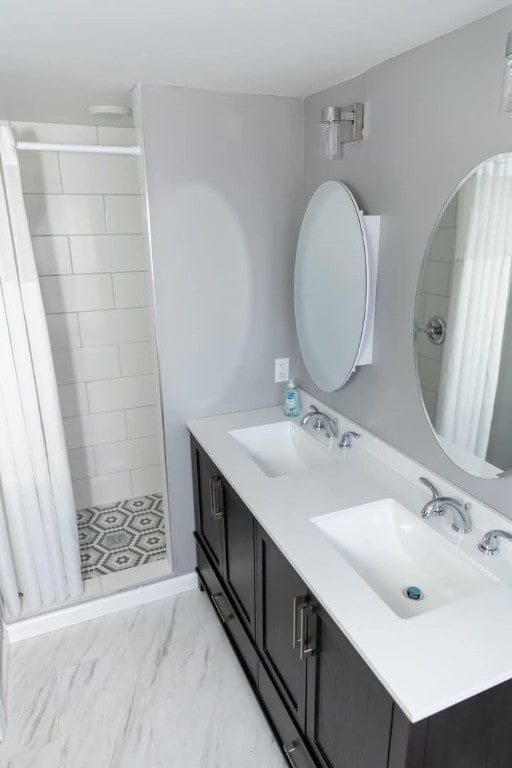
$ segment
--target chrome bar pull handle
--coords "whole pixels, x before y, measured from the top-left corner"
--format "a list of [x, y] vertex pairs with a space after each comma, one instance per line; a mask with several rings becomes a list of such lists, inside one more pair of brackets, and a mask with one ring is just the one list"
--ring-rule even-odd
[[292, 645], [293, 649], [297, 649], [299, 642], [297, 636], [297, 613], [300, 600], [301, 602], [304, 598], [296, 596], [293, 599], [293, 610], [292, 633]]
[[224, 614], [220, 606], [220, 601], [224, 596], [222, 592], [218, 592], [211, 595], [212, 602], [217, 613], [222, 623], [226, 623], [228, 621], [233, 618], [233, 615], [230, 611], [228, 614]]
[[314, 608], [306, 602], [300, 606], [300, 637], [299, 656], [301, 661], [314, 654], [315, 650], [314, 646], [308, 646], [307, 641], [309, 625], [308, 618], [314, 613]]
[[216, 478], [214, 485], [214, 497], [215, 501], [214, 510], [214, 519], [222, 519], [224, 516], [224, 510], [223, 487], [222, 482], [220, 478]]
[[[292, 646], [296, 651], [298, 648], [300, 657], [302, 660], [302, 647], [304, 634], [303, 633], [303, 627], [302, 610], [304, 605], [307, 605], [307, 597], [303, 596], [295, 596], [293, 599], [293, 610], [292, 633]], [[301, 617], [299, 621], [297, 621], [297, 616], [299, 612]]]
[[297, 751], [298, 747], [298, 743], [293, 741], [288, 744], [283, 744], [283, 751], [291, 768], [297, 768], [293, 758], [293, 753]]
[[221, 519], [224, 517], [223, 500], [223, 489], [222, 482], [219, 476], [209, 476], [209, 483], [210, 512], [213, 519]]
[[210, 514], [213, 518], [214, 504], [214, 484], [213, 486], [214, 477], [210, 476], [208, 479], [209, 500], [209, 504]]

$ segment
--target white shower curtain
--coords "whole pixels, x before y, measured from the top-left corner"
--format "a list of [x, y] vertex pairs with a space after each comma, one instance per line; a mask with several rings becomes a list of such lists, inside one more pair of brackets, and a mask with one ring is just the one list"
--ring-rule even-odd
[[70, 473], [48, 332], [23, 199], [19, 167], [13, 134], [8, 126], [0, 125], [0, 407], [0, 594], [5, 614], [9, 617], [54, 604], [82, 593], [77, 525]]
[[509, 296], [512, 256], [512, 161], [508, 155], [496, 157], [482, 164], [478, 169], [461, 187], [458, 198], [456, 243], [450, 307], [447, 320], [448, 330], [442, 365], [435, 429], [444, 437], [468, 450], [471, 454], [486, 458], [497, 390], [503, 337]]

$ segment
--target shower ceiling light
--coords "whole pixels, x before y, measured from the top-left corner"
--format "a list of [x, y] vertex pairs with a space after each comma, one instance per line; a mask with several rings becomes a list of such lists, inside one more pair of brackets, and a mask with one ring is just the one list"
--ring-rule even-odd
[[131, 116], [132, 110], [128, 107], [116, 105], [93, 105], [88, 107], [86, 111], [91, 115], [101, 117], [112, 119], [118, 119]]

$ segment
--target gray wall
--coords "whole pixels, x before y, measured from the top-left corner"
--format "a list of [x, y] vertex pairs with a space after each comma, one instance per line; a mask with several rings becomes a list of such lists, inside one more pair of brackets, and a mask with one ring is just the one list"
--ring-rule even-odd
[[190, 571], [194, 564], [192, 490], [188, 438], [184, 424], [187, 419], [231, 411], [260, 407], [281, 402], [284, 386], [274, 384], [274, 357], [297, 357], [293, 312], [293, 267], [296, 241], [302, 213], [303, 101], [294, 99], [228, 94], [170, 87], [142, 86], [139, 96], [145, 158], [155, 291], [169, 486], [169, 500], [175, 576]]
[[[512, 30], [511, 7], [387, 62], [354, 79], [308, 98], [305, 113], [305, 203], [322, 181], [339, 177], [351, 187], [366, 213], [382, 215], [381, 238], [373, 365], [361, 368], [345, 388], [329, 396], [319, 392], [302, 370], [301, 384], [384, 439], [511, 517], [512, 477], [495, 480], [476, 479], [456, 467], [442, 452], [431, 432], [423, 412], [415, 376], [412, 332], [416, 286], [424, 253], [431, 230], [447, 198], [463, 176], [486, 157], [512, 149], [512, 121], [499, 115], [500, 94], [507, 33]], [[368, 118], [368, 135], [362, 142], [344, 147], [344, 158], [330, 162], [319, 155], [319, 122], [321, 106], [330, 104], [343, 106], [354, 101], [365, 101]]]

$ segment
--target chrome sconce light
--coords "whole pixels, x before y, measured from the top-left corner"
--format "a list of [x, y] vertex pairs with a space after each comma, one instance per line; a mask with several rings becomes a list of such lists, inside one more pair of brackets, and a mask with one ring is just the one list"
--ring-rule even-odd
[[360, 140], [363, 138], [363, 121], [364, 105], [361, 103], [355, 103], [345, 107], [335, 107], [331, 106], [323, 107], [321, 111], [321, 132], [322, 152], [323, 156], [330, 159], [334, 159], [340, 157], [340, 145], [344, 143]]

